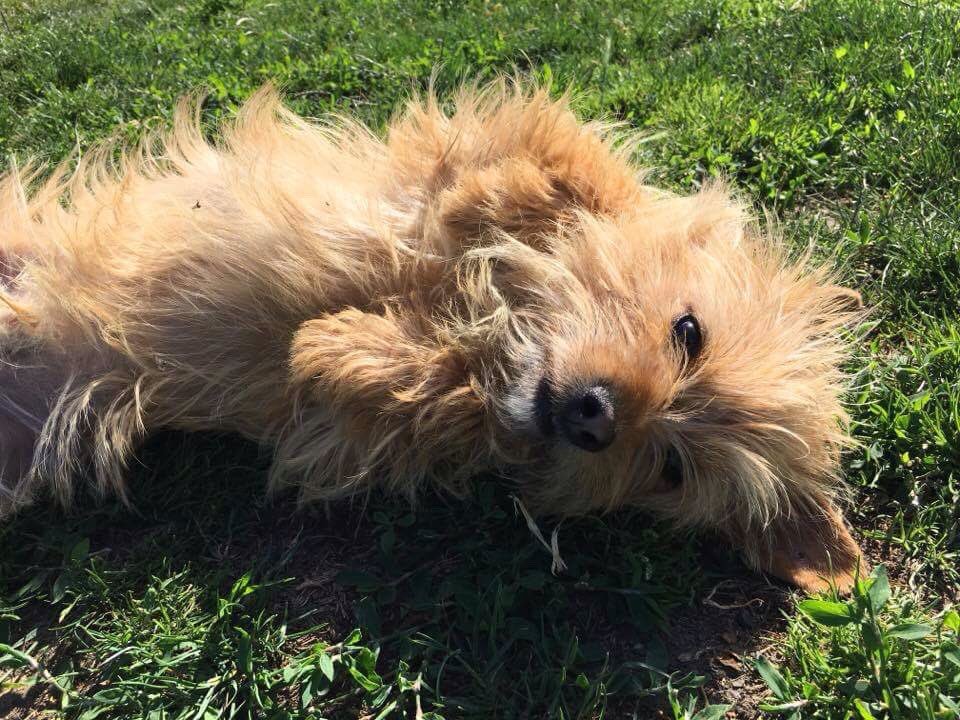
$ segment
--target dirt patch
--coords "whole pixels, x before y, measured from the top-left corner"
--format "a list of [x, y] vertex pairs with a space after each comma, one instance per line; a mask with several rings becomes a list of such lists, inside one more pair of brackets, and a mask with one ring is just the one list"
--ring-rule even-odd
[[[732, 704], [728, 717], [744, 720], [753, 720], [762, 716], [758, 707], [769, 694], [769, 689], [753, 669], [752, 660], [760, 654], [775, 663], [784, 662], [782, 647], [788, 616], [795, 611], [795, 601], [801, 598], [792, 589], [770, 581], [744, 568], [743, 574], [723, 580], [698, 599], [694, 605], [674, 616], [667, 642], [673, 668], [707, 676], [707, 680], [701, 688], [704, 703]], [[904, 586], [908, 576], [901, 553], [891, 544], [861, 536], [857, 537], [871, 567], [883, 563], [887, 566], [891, 584]], [[662, 706], [657, 711], [660, 717], [668, 717]]]
[[746, 574], [741, 577], [724, 580], [714, 587], [692, 607], [674, 620], [668, 644], [676, 668], [704, 675], [708, 678], [702, 689], [705, 702], [731, 704], [737, 718], [753, 718], [758, 716], [757, 705], [767, 694], [767, 688], [753, 670], [752, 659], [761, 654], [777, 659], [781, 654], [775, 650], [777, 636], [783, 632], [786, 622], [784, 615], [792, 606], [791, 593], [783, 587], [767, 583], [761, 577]]

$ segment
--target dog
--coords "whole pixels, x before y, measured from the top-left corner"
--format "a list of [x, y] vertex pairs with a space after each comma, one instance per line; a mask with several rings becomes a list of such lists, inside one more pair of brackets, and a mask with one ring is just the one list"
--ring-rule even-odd
[[522, 82], [501, 80], [485, 87], [465, 86], [445, 105], [431, 93], [412, 99], [381, 137], [353, 120], [305, 121], [286, 109], [270, 86], [255, 93], [212, 142], [202, 134], [198, 97], [180, 102], [172, 131], [153, 135], [123, 154], [110, 144], [61, 166], [45, 179], [38, 166], [13, 167], [0, 182], [0, 460], [0, 516], [9, 516], [44, 492], [68, 506], [79, 476], [126, 501], [125, 467], [143, 437], [160, 428], [229, 430], [273, 447], [269, 489], [296, 488], [304, 503], [362, 493], [377, 485], [412, 496], [427, 483], [461, 495], [478, 472], [510, 477], [530, 509], [562, 517], [637, 505], [679, 524], [714, 529], [742, 551], [748, 563], [809, 591], [849, 588], [863, 559], [841, 516], [840, 454], [851, 441], [843, 405], [846, 332], [858, 322], [858, 296], [806, 257], [795, 260], [721, 183], [682, 197], [649, 187], [633, 161], [636, 139], [621, 126], [577, 120], [568, 99]]

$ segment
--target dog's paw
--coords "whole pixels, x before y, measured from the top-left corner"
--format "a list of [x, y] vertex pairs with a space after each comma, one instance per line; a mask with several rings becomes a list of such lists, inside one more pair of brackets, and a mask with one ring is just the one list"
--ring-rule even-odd
[[779, 519], [759, 537], [755, 538], [754, 547], [745, 547], [748, 557], [756, 567], [796, 586], [808, 593], [824, 592], [833, 589], [842, 594], [850, 593], [856, 577], [869, 574], [870, 568], [859, 546], [850, 533], [839, 510], [825, 499], [822, 505], [812, 510], [796, 510], [788, 517]]

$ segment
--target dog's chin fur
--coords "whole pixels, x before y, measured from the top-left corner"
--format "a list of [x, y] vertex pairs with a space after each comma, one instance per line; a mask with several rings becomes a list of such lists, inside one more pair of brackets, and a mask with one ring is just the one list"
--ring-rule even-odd
[[[530, 506], [547, 513], [572, 514], [639, 504], [683, 524], [716, 527], [744, 550], [749, 561], [806, 587], [848, 586], [861, 556], [836, 509], [839, 452], [848, 441], [840, 398], [843, 390], [841, 329], [852, 323], [851, 294], [805, 260], [790, 262], [780, 244], [762, 233], [720, 184], [682, 198], [645, 186], [630, 160], [634, 141], [615, 126], [578, 122], [565, 100], [503, 80], [484, 89], [464, 88], [446, 113], [432, 96], [411, 102], [382, 139], [346, 118], [313, 125], [287, 112], [269, 87], [256, 94], [211, 145], [200, 133], [196, 98], [181, 104], [172, 134], [148, 139], [120, 160], [111, 146], [62, 166], [42, 183], [35, 168], [15, 169], [0, 181], [0, 517], [31, 501], [43, 487], [68, 504], [80, 469], [90, 469], [99, 489], [125, 496], [125, 466], [142, 437], [157, 428], [230, 429], [275, 447], [271, 487], [297, 487], [304, 502], [365, 491], [376, 482], [412, 496], [427, 481], [461, 494], [477, 471], [496, 470], [515, 478]], [[551, 431], [551, 402], [584, 382], [603, 382], [617, 400], [616, 440], [602, 452], [585, 453]], [[695, 313], [706, 337], [700, 357], [687, 359], [671, 340], [671, 324], [684, 312]], [[679, 482], [666, 482], [663, 470], [670, 453], [682, 469]]]

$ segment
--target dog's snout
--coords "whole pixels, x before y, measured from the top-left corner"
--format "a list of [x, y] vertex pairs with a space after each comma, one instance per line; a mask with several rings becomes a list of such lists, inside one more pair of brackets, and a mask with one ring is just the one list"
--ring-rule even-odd
[[598, 452], [608, 447], [614, 440], [616, 433], [616, 420], [614, 400], [611, 390], [601, 385], [573, 392], [566, 402], [559, 418], [560, 429], [567, 440], [579, 448], [592, 452]]

